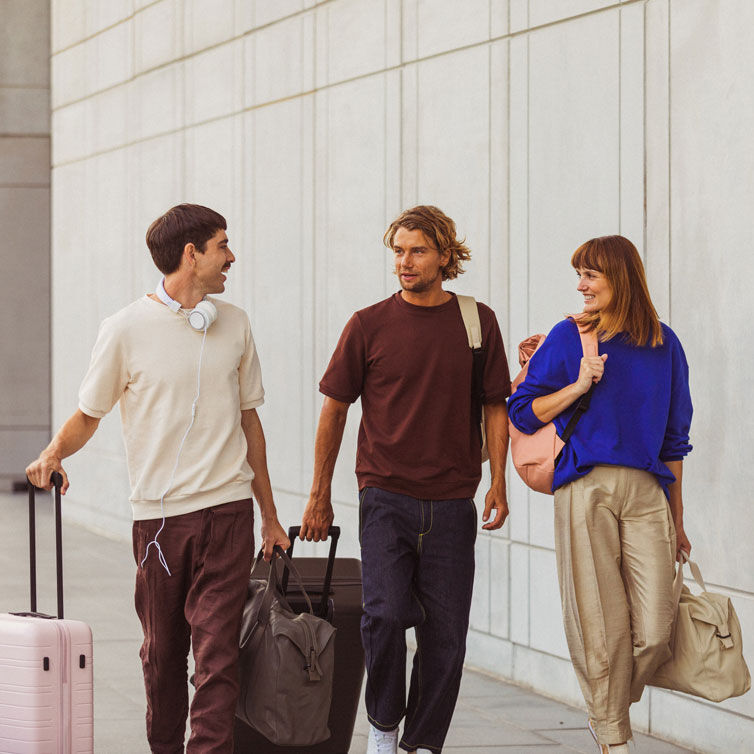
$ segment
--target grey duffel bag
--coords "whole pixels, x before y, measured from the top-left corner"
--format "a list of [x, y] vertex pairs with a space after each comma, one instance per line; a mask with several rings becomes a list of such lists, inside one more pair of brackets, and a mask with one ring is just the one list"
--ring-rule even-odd
[[276, 546], [275, 550], [285, 563], [305, 598], [309, 611], [298, 614], [292, 611], [281, 591], [276, 568], [270, 565], [267, 581], [252, 577], [263, 556], [260, 550], [251, 573], [240, 635], [240, 692], [236, 715], [274, 744], [281, 746], [307, 746], [319, 743], [330, 737], [328, 725], [334, 669], [334, 636], [336, 629], [327, 621], [314, 615], [310, 601], [297, 570], [282, 548]]

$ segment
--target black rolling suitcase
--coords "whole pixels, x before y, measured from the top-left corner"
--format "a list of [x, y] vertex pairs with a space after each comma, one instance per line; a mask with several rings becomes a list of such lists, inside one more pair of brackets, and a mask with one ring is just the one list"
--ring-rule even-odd
[[[335, 638], [335, 662], [331, 708], [328, 723], [332, 736], [322, 743], [305, 747], [290, 747], [277, 746], [236, 717], [234, 728], [234, 749], [237, 754], [291, 754], [295, 748], [296, 754], [347, 754], [351, 743], [364, 675], [364, 656], [360, 635], [360, 623], [362, 612], [361, 563], [357, 558], [335, 558], [340, 527], [330, 527], [330, 555], [326, 558], [308, 557], [296, 558], [295, 562], [316, 614], [327, 619], [338, 629]], [[287, 589], [288, 575], [278, 560], [275, 565], [280, 569], [283, 589], [293, 610], [304, 611], [305, 603], [299, 589], [293, 585]], [[300, 532], [300, 527], [290, 527], [289, 532], [291, 547], [288, 553], [292, 556], [294, 543]]]

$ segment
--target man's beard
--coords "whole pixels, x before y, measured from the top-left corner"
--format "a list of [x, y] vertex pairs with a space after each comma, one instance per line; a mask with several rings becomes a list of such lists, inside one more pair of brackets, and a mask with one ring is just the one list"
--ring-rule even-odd
[[416, 281], [410, 284], [405, 284], [400, 274], [398, 274], [399, 282], [403, 290], [409, 291], [413, 293], [424, 293], [432, 288], [439, 276], [439, 274], [430, 280]]

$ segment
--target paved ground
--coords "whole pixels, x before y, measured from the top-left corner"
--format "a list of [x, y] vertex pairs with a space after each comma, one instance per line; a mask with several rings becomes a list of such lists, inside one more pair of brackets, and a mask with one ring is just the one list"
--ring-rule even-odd
[[[134, 565], [129, 544], [105, 538], [69, 524], [64, 531], [65, 616], [84, 620], [92, 626], [94, 638], [95, 748], [97, 754], [147, 754], [144, 732], [145, 704], [138, 651], [141, 630], [133, 609], [132, 592]], [[464, 674], [461, 692], [445, 751], [490, 754], [494, 752], [524, 752], [528, 754], [574, 752], [594, 754], [597, 750], [585, 727], [585, 713], [494, 678], [470, 671]], [[0, 495], [0, 611], [28, 609], [28, 544], [26, 495]], [[54, 575], [54, 540], [50, 502], [43, 495], [38, 506], [39, 610], [55, 612]], [[685, 749], [639, 734], [632, 749], [638, 754], [681, 754]], [[366, 749], [366, 723], [362, 708], [349, 754], [363, 754]]]

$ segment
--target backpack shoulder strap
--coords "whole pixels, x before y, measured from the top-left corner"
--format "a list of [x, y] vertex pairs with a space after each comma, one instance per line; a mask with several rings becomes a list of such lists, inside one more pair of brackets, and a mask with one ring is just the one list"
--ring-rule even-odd
[[586, 356], [595, 356], [599, 355], [599, 350], [596, 329], [593, 329], [589, 331], [583, 331], [579, 326], [579, 334], [581, 342], [583, 355]]
[[481, 348], [482, 344], [482, 334], [480, 321], [477, 304], [474, 297], [456, 294], [456, 296], [467, 333], [468, 340], [470, 348], [475, 349]]
[[[588, 392], [580, 397], [574, 411], [563, 432], [561, 439], [565, 443], [569, 440], [574, 431], [579, 420], [589, 407], [594, 386], [592, 385]], [[578, 325], [578, 321], [576, 321], [581, 342], [582, 350], [584, 356], [598, 356], [598, 340], [596, 330], [584, 331]], [[556, 459], [555, 464], [557, 464], [563, 451], [561, 450]]]

